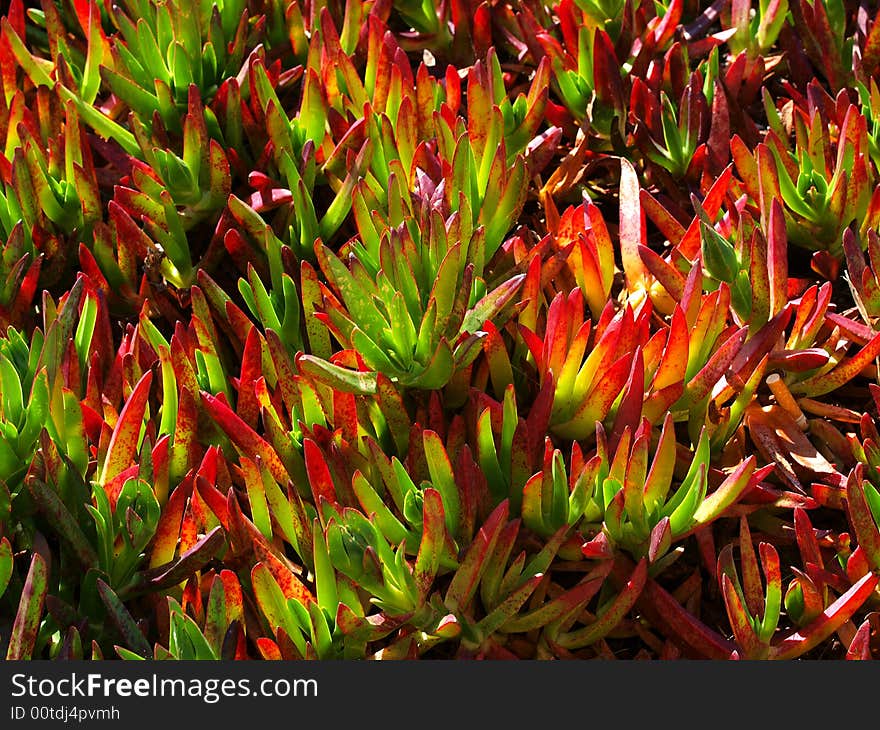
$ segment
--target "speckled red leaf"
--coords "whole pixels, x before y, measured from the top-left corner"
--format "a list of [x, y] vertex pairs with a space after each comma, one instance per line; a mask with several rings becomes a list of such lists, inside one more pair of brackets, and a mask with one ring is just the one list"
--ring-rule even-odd
[[865, 553], [861, 546], [857, 546], [846, 560], [846, 577], [850, 582], [854, 582], [865, 575], [870, 572], [871, 568]]
[[223, 529], [218, 526], [198, 541], [167, 569], [149, 578], [149, 585], [156, 590], [176, 585], [186, 579], [193, 573], [202, 569], [216, 556], [225, 543], [225, 537]]
[[93, 547], [59, 494], [52, 488], [38, 478], [34, 478], [27, 481], [27, 490], [35, 505], [56, 532], [59, 538], [69, 545], [84, 571], [98, 566], [98, 557]]
[[[3, 87], [8, 95], [12, 94], [14, 89], [19, 88], [19, 82], [17, 78], [19, 67], [5, 32], [0, 37], [0, 70], [2, 74]], [[11, 28], [21, 38], [25, 38], [26, 32], [24, 5], [22, 0], [11, 0], [6, 13], [6, 18]]]
[[583, 298], [579, 290], [575, 289], [571, 294], [577, 294], [576, 298], [570, 295], [566, 297], [563, 292], [559, 292], [551, 303], [547, 313], [547, 321], [544, 339], [542, 358], [545, 367], [558, 375], [566, 358], [571, 340], [574, 334], [573, 329], [579, 328], [583, 320]]
[[741, 516], [740, 521], [739, 543], [740, 555], [740, 564], [742, 575], [742, 590], [748, 611], [756, 618], [760, 618], [763, 606], [764, 596], [758, 560], [752, 540], [747, 519]]
[[589, 559], [599, 559], [606, 560], [615, 557], [614, 549], [607, 536], [604, 532], [600, 532], [593, 538], [581, 546], [581, 551], [584, 556]]
[[541, 447], [543, 437], [547, 432], [551, 418], [555, 385], [552, 377], [548, 376], [542, 385], [533, 402], [526, 420], [527, 426], [527, 447], [529, 455], [536, 454]]
[[296, 369], [285, 345], [275, 331], [271, 329], [266, 329], [265, 336], [269, 352], [277, 374], [278, 387], [281, 392], [284, 404], [289, 413], [293, 413], [299, 400], [295, 384]]
[[628, 380], [623, 390], [623, 396], [619, 404], [615, 415], [614, 428], [609, 438], [609, 448], [614, 449], [625, 428], [636, 429], [641, 420], [645, 390], [644, 386], [645, 376], [644, 358], [640, 347], [636, 347]]
[[315, 600], [311, 592], [295, 574], [290, 565], [286, 564], [269, 549], [265, 543], [255, 541], [254, 546], [256, 559], [266, 566], [279, 586], [286, 599], [295, 598], [306, 607]]
[[241, 621], [244, 614], [244, 600], [240, 582], [236, 574], [232, 570], [224, 569], [219, 572], [219, 579], [222, 580], [224, 591], [227, 620], [231, 623], [234, 621]]
[[739, 135], [734, 135], [731, 139], [730, 143], [732, 156], [737, 169], [737, 173], [744, 184], [747, 192], [752, 199], [759, 200], [760, 192], [760, 187], [757, 164], [748, 146]]
[[37, 288], [43, 257], [35, 257], [31, 260], [23, 257], [22, 263], [28, 265], [14, 291], [14, 298], [9, 308], [10, 322], [18, 322], [31, 305]]
[[748, 612], [742, 601], [741, 597], [736, 589], [730, 576], [724, 573], [721, 577], [723, 595], [729, 621], [743, 657], [747, 659], [757, 659], [762, 658], [766, 655], [767, 649], [755, 632]]
[[845, 503], [845, 489], [835, 486], [819, 483], [814, 483], [810, 485], [810, 494], [819, 506], [842, 510]]
[[744, 380], [748, 378], [761, 361], [777, 344], [791, 318], [792, 309], [786, 308], [761, 327], [757, 332], [751, 333], [748, 339], [736, 354], [731, 364], [731, 369]]
[[99, 595], [107, 610], [110, 620], [124, 638], [128, 648], [145, 658], [150, 658], [152, 654], [150, 646], [143, 632], [123, 602], [112, 588], [102, 580], [97, 579], [97, 588]]
[[596, 95], [601, 102], [612, 109], [619, 117], [624, 115], [625, 94], [620, 72], [620, 64], [616, 56], [611, 39], [604, 30], [596, 29], [593, 44], [593, 72]]
[[640, 245], [638, 249], [643, 264], [650, 273], [663, 287], [674, 300], [680, 301], [684, 290], [685, 278], [676, 268], [649, 247]]
[[344, 439], [350, 443], [356, 443], [358, 439], [359, 427], [356, 395], [334, 389], [332, 397], [332, 421], [334, 426], [341, 431]]
[[546, 626], [550, 623], [578, 611], [590, 601], [603, 585], [612, 565], [611, 561], [604, 561], [579, 584], [532, 610], [511, 619], [502, 626], [502, 630], [507, 633], [523, 633]]
[[251, 326], [247, 335], [241, 361], [241, 367], [236, 408], [237, 414], [252, 428], [257, 428], [260, 410], [256, 397], [253, 384], [262, 373], [262, 348], [260, 340], [260, 335], [256, 327]]
[[405, 455], [408, 446], [411, 422], [401, 395], [389, 378], [380, 372], [377, 376], [377, 386], [378, 404], [387, 422], [399, 455]]
[[113, 432], [104, 462], [100, 480], [102, 484], [106, 484], [132, 463], [137, 452], [138, 442], [144, 415], [146, 409], [152, 377], [152, 371], [147, 371], [134, 387], [120, 414]]
[[425, 597], [431, 588], [439, 567], [446, 539], [445, 516], [440, 492], [432, 488], [425, 488], [423, 495], [423, 533], [413, 571], [415, 581], [421, 597]]
[[671, 545], [671, 532], [669, 518], [665, 516], [657, 523], [651, 531], [649, 539], [648, 554], [648, 561], [653, 564], [658, 558], [664, 556]]
[[[867, 618], [859, 627], [854, 636], [847, 650], [846, 657], [847, 660], [869, 660], [873, 659], [871, 649], [871, 621]], [[873, 27], [880, 27], [880, 24], [875, 23]]]
[[700, 264], [701, 260], [698, 258], [686, 277], [681, 299], [680, 305], [686, 317], [686, 322], [689, 329], [693, 329], [697, 320], [701, 307], [703, 301], [702, 296], [702, 268]]
[[453, 576], [443, 602], [449, 610], [454, 611], [467, 609], [487, 565], [487, 560], [493, 551], [499, 535], [506, 523], [509, 510], [509, 502], [505, 499], [493, 511], [478, 532], [463, 558], [459, 567]]
[[666, 238], [672, 246], [678, 245], [685, 234], [685, 228], [673, 214], [647, 190], [643, 189], [640, 192], [640, 202], [646, 214]]
[[871, 341], [859, 349], [857, 353], [851, 357], [842, 360], [830, 371], [818, 374], [792, 385], [792, 392], [802, 395], [813, 396], [824, 395], [839, 388], [860, 374], [862, 370], [880, 355], [880, 332]]
[[655, 392], [676, 384], [683, 383], [686, 370], [688, 357], [689, 339], [687, 323], [682, 308], [677, 305], [673, 312], [668, 330], [667, 341], [657, 370], [652, 381], [651, 390]]
[[769, 283], [770, 303], [770, 316], [777, 314], [788, 302], [787, 290], [788, 286], [788, 243], [786, 233], [786, 226], [782, 206], [779, 199], [774, 197], [771, 204], [767, 234], [767, 267]]
[[801, 656], [823, 642], [852, 617], [872, 594], [878, 583], [878, 576], [869, 572], [857, 582], [824, 611], [822, 615], [802, 629], [793, 633], [771, 648], [770, 658], [778, 660], [791, 659]]
[[306, 438], [303, 442], [305, 465], [315, 504], [319, 504], [322, 498], [333, 504], [337, 504], [337, 497], [335, 487], [328, 463], [322, 451], [313, 439]]
[[823, 563], [819, 545], [812, 525], [808, 515], [807, 511], [802, 508], [795, 508], [794, 513], [794, 524], [797, 543], [803, 562], [813, 562], [821, 567]]
[[812, 286], [803, 293], [796, 311], [791, 333], [786, 345], [789, 349], [803, 343], [807, 346], [812, 346], [816, 335], [823, 324], [832, 295], [832, 289], [831, 282], [826, 282], [820, 287]]
[[483, 326], [486, 336], [483, 340], [483, 348], [488, 365], [494, 391], [497, 397], [501, 397], [507, 385], [513, 383], [513, 374], [509, 356], [503, 340], [497, 328], [491, 321], [487, 321]]
[[228, 503], [227, 499], [223, 494], [209, 479], [201, 475], [197, 475], [195, 481], [195, 488], [197, 489], [199, 497], [214, 515], [219, 522], [225, 529], [229, 530]]
[[[759, 186], [759, 200], [762, 214], [761, 219], [764, 230], [769, 232], [772, 213], [772, 203], [781, 199], [780, 186], [776, 163], [774, 156], [767, 144], [762, 143], [757, 146], [755, 155]], [[768, 254], [768, 270], [770, 266]]]
[[821, 348], [808, 348], [803, 350], [778, 350], [770, 353], [768, 368], [772, 370], [777, 368], [789, 372], [804, 372], [822, 367], [829, 362], [830, 356], [827, 351]]
[[867, 344], [875, 336], [876, 332], [873, 328], [851, 318], [831, 311], [825, 313], [825, 318], [827, 322], [840, 328], [842, 334], [849, 339], [858, 344]]
[[33, 552], [29, 570], [23, 587], [9, 638], [6, 657], [7, 660], [21, 660], [32, 659], [35, 647], [45, 600], [48, 589], [48, 565], [39, 553]]
[[589, 625], [558, 637], [558, 643], [567, 648], [572, 648], [588, 646], [603, 638], [619, 624], [633, 607], [641, 594], [646, 582], [648, 573], [648, 561], [644, 557], [636, 566], [609, 607]]
[[258, 637], [256, 641], [257, 648], [264, 660], [273, 661], [281, 661], [282, 659], [281, 650], [273, 639], [266, 637]]
[[695, 404], [700, 402], [709, 395], [712, 389], [726, 371], [745, 341], [747, 334], [747, 327], [738, 330], [728, 337], [712, 355], [704, 366], [687, 384], [685, 388], [685, 397], [690, 404]]
[[715, 78], [711, 114], [711, 128], [709, 137], [707, 141], [707, 148], [714, 171], [727, 164], [730, 157], [730, 149], [729, 144], [731, 128], [729, 111], [726, 91], [719, 80]]
[[244, 453], [260, 456], [274, 478], [281, 483], [286, 483], [288, 476], [287, 472], [278, 455], [269, 443], [260, 436], [249, 426], [224, 402], [219, 398], [204, 391], [200, 391], [201, 400], [210, 415], [227, 435]]

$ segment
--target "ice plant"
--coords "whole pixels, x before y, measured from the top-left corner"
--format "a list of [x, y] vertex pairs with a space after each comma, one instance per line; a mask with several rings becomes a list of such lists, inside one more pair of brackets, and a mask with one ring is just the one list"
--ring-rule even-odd
[[622, 81], [620, 65], [611, 39], [606, 31], [594, 23], [583, 22], [586, 15], [577, 3], [564, 1], [558, 4], [562, 34], [562, 43], [548, 33], [538, 33], [536, 40], [551, 62], [555, 90], [574, 120], [579, 123], [588, 120], [602, 139], [619, 143], [624, 138], [625, 110], [625, 88]]
[[244, 660], [547, 659], [864, 659], [876, 656], [880, 524], [878, 159], [880, 17], [863, 3], [769, 0], [708, 3], [564, 0], [554, 4], [346, 0], [342, 3], [142, 0], [12, 3], [0, 20], [0, 639], [8, 659]]
[[784, 204], [788, 237], [792, 243], [812, 250], [826, 249], [836, 256], [842, 255], [841, 242], [844, 229], [856, 220], [863, 231], [871, 227], [876, 215], [871, 200], [875, 186], [874, 169], [870, 163], [866, 120], [855, 104], [845, 104], [826, 110], [833, 115], [838, 138], [831, 137], [818, 107], [812, 104], [806, 109], [795, 107], [794, 122], [796, 135], [793, 149], [788, 145], [777, 109], [768, 95], [764, 101], [771, 127], [766, 140], [752, 153], [737, 136], [731, 140], [732, 156], [748, 193], [760, 205], [763, 219], [768, 220], [772, 199], [780, 199]]
[[687, 83], [680, 98], [673, 103], [665, 91], [660, 91], [659, 100], [653, 96], [643, 82], [636, 80], [633, 85], [631, 106], [635, 124], [632, 134], [637, 146], [647, 159], [664, 169], [675, 179], [680, 179], [699, 170], [702, 155], [697, 155], [698, 147], [706, 142], [703, 119], [709, 115], [709, 102], [703, 92], [701, 79], [695, 73]]
[[355, 351], [365, 364], [364, 375], [347, 374], [345, 368], [307, 355], [299, 358], [300, 367], [333, 385], [362, 393], [375, 392], [375, 373], [381, 373], [407, 387], [439, 388], [449, 382], [456, 370], [465, 367], [478, 353], [483, 324], [497, 316], [512, 302], [522, 281], [522, 275], [511, 278], [472, 303], [470, 297], [474, 265], [460, 266], [461, 244], [456, 242], [446, 250], [437, 251], [439, 264], [429, 290], [419, 290], [419, 280], [426, 280], [425, 261], [418, 259], [414, 247], [407, 247], [404, 239], [398, 242], [388, 241], [388, 267], [380, 270], [376, 279], [371, 278], [357, 259], [350, 259], [351, 270], [321, 243], [317, 247], [317, 255], [323, 271], [335, 290], [325, 293], [327, 323], [341, 342]]
[[848, 620], [870, 594], [877, 584], [877, 576], [869, 573], [865, 575], [838, 599], [802, 629], [780, 638], [775, 638], [782, 602], [781, 576], [778, 552], [770, 543], [759, 543], [760, 564], [764, 574], [765, 587], [761, 585], [757, 559], [746, 519], [741, 518], [739, 545], [742, 557], [743, 577], [741, 582], [732, 558], [732, 545], [728, 545], [719, 556], [718, 570], [727, 609], [738, 645], [737, 654], [743, 659], [790, 659], [800, 656], [814, 647]]
[[737, 0], [730, 5], [730, 28], [735, 32], [728, 42], [731, 53], [736, 54], [745, 51], [752, 57], [760, 56], [768, 52], [775, 44], [786, 22], [789, 5], [788, 0], [760, 0], [755, 8], [751, 0]]

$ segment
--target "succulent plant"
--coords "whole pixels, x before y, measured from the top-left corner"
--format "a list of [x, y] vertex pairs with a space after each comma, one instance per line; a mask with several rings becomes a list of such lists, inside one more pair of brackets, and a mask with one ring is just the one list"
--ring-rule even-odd
[[876, 658], [880, 525], [880, 434], [878, 428], [880, 17], [865, 4], [771, 0], [704, 3], [578, 0], [536, 3], [249, 0], [12, 3], [0, 23], [0, 634], [9, 659], [297, 660], [695, 658], [717, 659]]

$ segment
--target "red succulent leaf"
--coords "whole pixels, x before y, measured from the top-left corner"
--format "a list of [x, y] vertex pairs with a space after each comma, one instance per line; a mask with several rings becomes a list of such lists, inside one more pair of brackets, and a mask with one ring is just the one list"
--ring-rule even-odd
[[288, 478], [287, 472], [276, 451], [231, 409], [222, 399], [200, 390], [201, 399], [208, 412], [232, 441], [246, 454], [260, 455], [273, 477], [280, 483], [286, 483]]
[[445, 595], [444, 603], [450, 611], [466, 610], [476, 590], [483, 573], [488, 565], [487, 561], [493, 552], [499, 536], [507, 521], [509, 506], [508, 500], [503, 500], [490, 515], [475, 537], [454, 576]]
[[847, 650], [846, 657], [847, 660], [872, 660], [872, 655], [870, 642], [871, 638], [871, 622], [867, 618], [859, 627], [854, 636]]
[[222, 527], [218, 526], [180, 555], [179, 559], [164, 571], [156, 570], [156, 574], [149, 578], [149, 585], [156, 590], [166, 588], [181, 583], [194, 573], [202, 569], [218, 554], [225, 543], [225, 536]]
[[647, 580], [648, 568], [648, 560], [643, 558], [635, 567], [623, 586], [620, 592], [605, 612], [593, 622], [583, 628], [558, 637], [557, 641], [562, 646], [569, 649], [590, 645], [603, 638], [620, 623], [635, 604], [641, 594]]
[[17, 660], [32, 659], [35, 647], [45, 600], [48, 590], [48, 565], [40, 554], [36, 552], [32, 554], [30, 566], [22, 591], [9, 638], [6, 656], [7, 660]]
[[426, 488], [423, 494], [423, 529], [421, 541], [413, 572], [415, 581], [419, 589], [420, 597], [424, 598], [429, 592], [440, 565], [446, 539], [445, 518], [442, 499], [439, 491], [432, 488]]
[[705, 624], [689, 611], [671, 594], [649, 577], [637, 605], [645, 614], [651, 624], [665, 631], [666, 635], [693, 655], [709, 659], [728, 659], [735, 648], [734, 644], [723, 637]]
[[771, 648], [770, 659], [792, 659], [804, 654], [820, 644], [851, 618], [855, 613], [873, 593], [878, 583], [878, 576], [869, 572], [864, 576], [827, 608], [819, 617], [802, 629], [793, 633]]
[[104, 462], [101, 475], [101, 483], [107, 484], [120, 474], [123, 470], [131, 464], [137, 451], [137, 447], [152, 380], [152, 371], [147, 371], [134, 387], [120, 414], [113, 432]]
[[756, 634], [752, 625], [750, 613], [744, 604], [741, 596], [730, 577], [726, 573], [721, 575], [722, 587], [726, 610], [734, 635], [741, 650], [741, 657], [747, 659], [755, 659], [764, 658], [767, 653], [767, 648]]
[[192, 492], [193, 482], [193, 477], [190, 473], [179, 486], [175, 488], [170, 495], [162, 510], [158, 524], [152, 540], [150, 552], [150, 567], [155, 568], [169, 563], [173, 560], [179, 536], [181, 523], [186, 502]]
[[646, 244], [646, 230], [645, 215], [640, 204], [640, 188], [636, 171], [628, 160], [621, 158], [621, 165], [619, 234], [623, 269], [626, 279], [626, 285], [629, 292], [633, 293], [647, 285], [648, 274], [639, 254], [639, 246]]

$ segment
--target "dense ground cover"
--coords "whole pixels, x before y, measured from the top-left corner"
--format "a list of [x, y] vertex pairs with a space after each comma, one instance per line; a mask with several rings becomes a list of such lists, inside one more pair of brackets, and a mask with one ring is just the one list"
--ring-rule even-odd
[[0, 636], [7, 658], [635, 658], [866, 659], [877, 655], [880, 554], [880, 436], [878, 430], [880, 332], [880, 23], [872, 3], [841, 0], [493, 1], [117, 0], [12, 1], [0, 27]]

